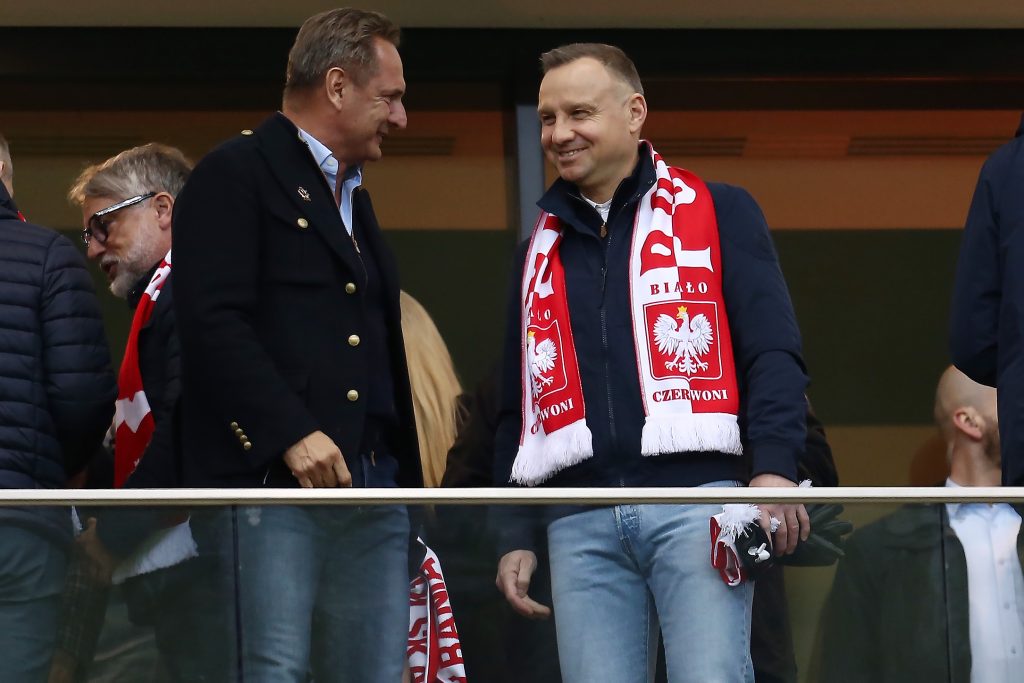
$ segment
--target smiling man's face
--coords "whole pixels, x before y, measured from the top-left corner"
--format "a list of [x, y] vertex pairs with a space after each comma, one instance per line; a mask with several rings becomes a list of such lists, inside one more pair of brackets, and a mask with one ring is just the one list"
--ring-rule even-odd
[[541, 143], [548, 160], [554, 165], [561, 178], [576, 185], [585, 197], [601, 203], [610, 199], [621, 180], [630, 175], [636, 162], [638, 137], [647, 111], [642, 96], [636, 93], [621, 79], [617, 78], [596, 59], [585, 57], [549, 70], [540, 85], [538, 111], [542, 128]]

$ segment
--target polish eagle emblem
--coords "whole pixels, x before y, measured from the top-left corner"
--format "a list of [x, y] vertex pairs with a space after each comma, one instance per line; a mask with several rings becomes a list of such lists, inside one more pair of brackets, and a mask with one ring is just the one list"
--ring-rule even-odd
[[533, 393], [535, 397], [539, 395], [543, 387], [552, 385], [554, 377], [544, 375], [555, 368], [555, 362], [558, 356], [556, 345], [552, 339], [545, 339], [537, 344], [534, 331], [530, 330], [527, 334], [527, 356], [533, 382]]
[[708, 354], [713, 340], [713, 331], [710, 321], [702, 312], [691, 319], [685, 306], [679, 306], [676, 317], [679, 321], [678, 326], [671, 316], [663, 313], [655, 321], [653, 330], [658, 349], [662, 354], [675, 356], [664, 364], [667, 370], [678, 370], [688, 375], [694, 374], [699, 370], [707, 370], [708, 364], [700, 360], [701, 356]]

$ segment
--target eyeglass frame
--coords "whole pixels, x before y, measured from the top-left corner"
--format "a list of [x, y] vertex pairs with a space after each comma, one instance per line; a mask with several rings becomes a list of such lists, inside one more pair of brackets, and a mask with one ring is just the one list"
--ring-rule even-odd
[[84, 244], [88, 246], [94, 237], [99, 244], [105, 244], [110, 232], [102, 219], [111, 214], [142, 202], [157, 195], [154, 190], [146, 193], [134, 196], [95, 212], [87, 221], [87, 226], [82, 230], [81, 235]]

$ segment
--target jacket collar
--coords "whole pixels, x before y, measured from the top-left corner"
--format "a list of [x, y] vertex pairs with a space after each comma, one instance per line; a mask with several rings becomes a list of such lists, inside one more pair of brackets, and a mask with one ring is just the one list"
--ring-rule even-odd
[[141, 298], [153, 277], [154, 274], [159, 265], [158, 261], [151, 269], [138, 280], [129, 291], [126, 297], [126, 302], [131, 310], [135, 310], [140, 302]]
[[296, 220], [307, 216], [310, 225], [330, 247], [351, 271], [360, 273], [362, 269], [341, 219], [338, 207], [326, 179], [294, 123], [278, 111], [264, 121], [253, 133], [269, 168], [280, 186], [284, 196], [288, 197], [295, 211]]
[[20, 220], [19, 211], [13, 199], [9, 194], [5, 186], [0, 182], [0, 220], [8, 220], [6, 219]]
[[[602, 222], [595, 209], [583, 199], [577, 186], [559, 177], [537, 203], [539, 208], [558, 217], [566, 224], [579, 231], [597, 234]], [[614, 194], [609, 214], [609, 223], [625, 205], [637, 200], [647, 192], [656, 180], [656, 176], [649, 143], [643, 141], [639, 146], [639, 159], [631, 174], [621, 181]]]

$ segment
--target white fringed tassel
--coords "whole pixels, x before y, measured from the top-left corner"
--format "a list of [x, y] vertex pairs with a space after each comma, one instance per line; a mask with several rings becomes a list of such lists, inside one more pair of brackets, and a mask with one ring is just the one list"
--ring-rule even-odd
[[513, 465], [511, 479], [514, 483], [529, 486], [534, 486], [544, 482], [556, 473], [593, 456], [592, 436], [584, 418], [546, 435], [540, 440], [530, 439], [520, 448]]
[[161, 530], [151, 535], [135, 553], [118, 565], [112, 576], [112, 584], [118, 585], [128, 578], [167, 568], [198, 556], [198, 549], [190, 530], [189, 522], [187, 521], [172, 527]]
[[648, 415], [642, 431], [641, 453], [645, 456], [651, 456], [669, 453], [716, 451], [738, 455], [743, 453], [739, 427], [735, 416], [723, 413], [707, 413], [703, 414], [680, 414]]

